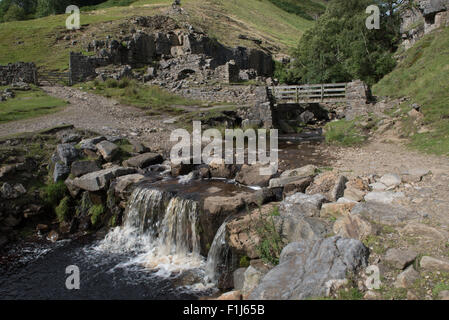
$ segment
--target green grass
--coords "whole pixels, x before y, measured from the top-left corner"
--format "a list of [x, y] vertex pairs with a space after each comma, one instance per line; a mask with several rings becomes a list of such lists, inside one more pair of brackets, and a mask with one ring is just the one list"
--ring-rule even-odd
[[393, 72], [384, 77], [380, 82], [373, 87], [373, 93], [378, 96], [385, 96], [396, 98], [407, 96], [411, 98], [411, 103], [418, 103], [424, 116], [424, 125], [431, 127], [432, 131], [427, 133], [416, 133], [411, 137], [410, 146], [424, 152], [442, 155], [449, 155], [449, 59], [449, 28], [444, 28], [425, 36], [410, 49], [403, 54], [402, 60]]
[[[198, 26], [224, 44], [233, 46], [240, 45], [258, 47], [251, 41], [238, 39], [240, 34], [244, 34], [267, 41], [271, 46], [276, 46], [285, 53], [295, 47], [304, 31], [312, 26], [314, 22], [283, 10], [268, 0], [182, 0], [182, 6], [189, 14], [188, 22]], [[62, 14], [32, 20], [8, 22], [0, 24], [0, 65], [18, 61], [35, 62], [38, 66], [51, 70], [68, 71], [70, 51], [82, 51], [87, 42], [81, 36], [80, 32], [70, 32], [65, 29], [65, 21], [68, 15]], [[124, 19], [139, 15], [148, 16], [164, 13], [172, 5], [173, 0], [141, 0], [132, 2], [130, 6], [121, 6], [130, 0], [111, 1], [98, 5], [94, 11], [84, 11], [90, 8], [85, 8], [81, 13], [81, 21], [84, 35], [90, 35], [95, 34], [95, 38], [103, 38], [107, 35], [119, 36], [120, 26]], [[62, 40], [66, 34], [70, 34], [80, 41], [73, 46], [70, 40]], [[111, 6], [115, 3], [119, 6]]]
[[67, 189], [63, 181], [59, 181], [59, 182], [46, 185], [43, 189], [43, 193], [42, 195], [44, 200], [47, 204], [49, 207], [54, 208], [58, 206], [60, 202], [65, 196], [67, 192]]
[[70, 198], [66, 196], [66, 197], [63, 198], [59, 204], [55, 209], [55, 211], [57, 218], [60, 223], [67, 221], [68, 219], [70, 207], [69, 205], [70, 203]]
[[326, 124], [325, 128], [325, 138], [326, 142], [330, 144], [334, 144], [344, 146], [350, 146], [359, 145], [364, 142], [366, 138], [358, 124], [358, 120], [350, 120], [352, 121], [344, 120], [338, 120]]
[[[53, 113], [61, 110], [67, 104], [63, 100], [52, 97], [48, 95], [40, 89], [34, 86], [31, 91], [16, 91], [16, 97], [0, 103], [0, 124], [12, 121], [37, 117]], [[1, 91], [5, 87], [0, 87]]]
[[173, 106], [180, 105], [188, 106], [200, 104], [202, 102], [187, 99], [169, 92], [157, 86], [149, 86], [141, 84], [135, 80], [123, 79], [119, 81], [111, 79], [106, 80], [108, 81], [94, 81], [88, 82], [82, 85], [82, 89], [91, 92], [119, 100], [121, 103], [135, 106], [144, 109], [158, 113], [180, 114], [184, 112], [183, 110]]

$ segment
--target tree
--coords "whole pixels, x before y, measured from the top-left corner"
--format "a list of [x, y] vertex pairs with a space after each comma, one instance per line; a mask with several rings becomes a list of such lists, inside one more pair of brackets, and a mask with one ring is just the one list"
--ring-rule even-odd
[[[371, 85], [375, 83], [394, 68], [395, 62], [393, 55], [397, 48], [400, 38], [400, 25], [399, 8], [407, 1], [403, 0], [331, 0], [325, 13], [318, 20], [314, 27], [305, 32], [293, 54], [294, 59], [285, 81], [291, 83], [313, 83], [344, 82], [356, 79], [361, 79]], [[367, 17], [366, 8], [374, 3], [379, 6], [381, 15], [381, 25], [380, 30], [367, 30], [365, 23]]]
[[7, 22], [12, 21], [22, 20], [25, 18], [26, 14], [24, 9], [15, 4], [11, 4], [3, 17], [3, 21]]

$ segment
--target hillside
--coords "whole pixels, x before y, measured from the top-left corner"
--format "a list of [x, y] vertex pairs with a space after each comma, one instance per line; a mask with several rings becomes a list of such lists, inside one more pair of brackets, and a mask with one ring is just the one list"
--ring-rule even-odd
[[423, 151], [439, 154], [447, 154], [449, 147], [449, 83], [448, 79], [449, 65], [449, 28], [446, 27], [427, 35], [412, 47], [401, 55], [400, 62], [393, 72], [384, 77], [373, 89], [374, 94], [380, 96], [387, 96], [391, 98], [410, 97], [411, 101], [405, 103], [400, 107], [404, 112], [403, 123], [411, 123], [410, 119], [406, 112], [410, 110], [415, 103], [420, 106], [420, 111], [424, 114], [423, 126], [431, 128], [422, 130], [418, 127], [411, 125], [410, 131], [411, 145]]
[[[264, 0], [250, 0], [244, 1], [230, 0], [183, 0], [182, 4], [185, 14], [174, 18], [187, 21], [195, 26], [200, 28], [226, 45], [234, 46], [238, 45], [251, 46], [257, 46], [253, 40], [242, 40], [239, 36], [244, 35], [248, 38], [262, 41], [261, 46], [275, 53], [287, 53], [296, 43], [305, 30], [313, 25], [313, 20], [309, 16], [322, 12], [323, 8], [322, 1]], [[171, 6], [172, 0], [142, 0], [133, 2], [130, 6], [108, 7], [112, 2], [108, 2], [101, 4], [90, 11], [82, 11], [81, 16], [82, 30], [75, 32], [70, 32], [65, 29], [65, 23], [66, 15], [56, 15], [32, 20], [8, 22], [0, 25], [0, 64], [4, 64], [17, 61], [34, 62], [39, 66], [54, 70], [66, 70], [68, 66], [67, 56], [69, 51], [82, 51], [86, 43], [90, 42], [92, 36], [99, 37], [105, 36], [119, 32], [119, 25], [123, 20], [133, 16], [142, 15], [150, 16], [167, 12]], [[297, 3], [293, 6], [283, 6], [283, 3]]]

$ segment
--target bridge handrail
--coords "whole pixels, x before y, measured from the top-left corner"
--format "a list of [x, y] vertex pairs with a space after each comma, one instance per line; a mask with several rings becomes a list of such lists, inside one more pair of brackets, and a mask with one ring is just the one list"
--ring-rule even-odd
[[337, 98], [342, 99], [346, 98], [347, 83], [336, 83], [332, 84], [311, 84], [291, 86], [276, 86], [268, 87], [268, 93], [277, 101], [292, 101], [296, 103], [302, 102], [306, 102], [312, 100], [319, 100], [324, 101], [324, 99], [333, 98]]

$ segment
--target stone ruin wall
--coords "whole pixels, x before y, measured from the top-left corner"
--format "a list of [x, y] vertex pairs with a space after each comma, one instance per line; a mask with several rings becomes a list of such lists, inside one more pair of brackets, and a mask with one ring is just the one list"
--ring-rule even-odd
[[4, 66], [0, 65], [0, 85], [9, 85], [16, 82], [23, 82], [37, 85], [37, 69], [34, 63], [17, 62], [19, 63], [8, 64]]
[[415, 7], [405, 10], [402, 16], [401, 33], [403, 42], [402, 44], [405, 49], [409, 49], [419, 40], [425, 35], [440, 27], [449, 27], [449, 0], [415, 0]]
[[[248, 80], [257, 76], [270, 77], [274, 71], [274, 65], [271, 55], [261, 50], [241, 47], [229, 48], [208, 37], [202, 32], [179, 30], [164, 32], [157, 32], [149, 34], [139, 30], [127, 38], [127, 42], [110, 39], [105, 41], [95, 40], [89, 43], [87, 50], [96, 52], [96, 56], [82, 56], [78, 54], [71, 54], [72, 77], [75, 82], [83, 81], [96, 75], [95, 68], [107, 65], [127, 65], [138, 68], [146, 65], [156, 67], [158, 74], [161, 78], [175, 81], [183, 77], [184, 70], [205, 74], [205, 78], [213, 71], [213, 78], [230, 82], [237, 82], [241, 80]], [[246, 74], [243, 70], [249, 70]]]

